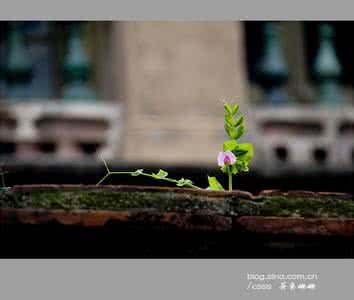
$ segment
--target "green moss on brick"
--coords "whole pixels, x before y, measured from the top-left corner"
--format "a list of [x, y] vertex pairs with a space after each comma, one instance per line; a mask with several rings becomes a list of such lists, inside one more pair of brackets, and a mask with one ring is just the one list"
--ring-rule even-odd
[[240, 197], [227, 197], [223, 198], [210, 196], [206, 196], [201, 194], [178, 193], [171, 191], [116, 191], [101, 189], [88, 190], [72, 189], [74, 190], [52, 191], [40, 191], [22, 192], [0, 191], [0, 207], [5, 208], [40, 208], [74, 210], [78, 209], [99, 210], [142, 210], [165, 212], [173, 211], [178, 212], [191, 212], [199, 210], [208, 210], [220, 215], [235, 216], [273, 216], [296, 217], [327, 217], [354, 218], [354, 202], [351, 200], [338, 199], [334, 197], [295, 197], [273, 196], [257, 197], [256, 201], [251, 200]]
[[167, 192], [125, 192], [123, 191], [117, 192], [106, 190], [91, 190], [87, 191], [75, 190], [70, 191], [37, 191], [22, 193], [14, 193], [12, 199], [8, 198], [0, 198], [1, 203], [1, 207], [26, 208], [42, 208], [71, 210], [78, 209], [107, 210], [115, 210], [142, 209], [160, 211], [180, 211], [206, 209], [212, 210], [219, 214], [223, 214], [230, 210], [229, 202], [214, 198], [208, 198], [197, 195]]
[[234, 203], [234, 208], [238, 213], [239, 215], [258, 216], [270, 216], [293, 217], [335, 217], [354, 218], [354, 202], [351, 200], [344, 200], [331, 197], [294, 197], [272, 196], [270, 197], [265, 197], [257, 199], [258, 202], [243, 200]]

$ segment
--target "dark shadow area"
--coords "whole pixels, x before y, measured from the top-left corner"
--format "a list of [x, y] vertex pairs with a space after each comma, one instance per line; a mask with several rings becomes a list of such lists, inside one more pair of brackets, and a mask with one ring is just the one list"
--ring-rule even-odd
[[0, 251], [0, 258], [353, 258], [353, 252], [354, 242], [353, 238], [308, 236], [290, 236], [251, 234], [240, 231], [210, 233], [199, 231], [183, 231], [170, 228], [148, 227], [111, 222], [104, 227], [90, 228], [75, 226], [66, 226], [55, 223], [44, 225], [1, 225], [1, 237], [2, 241]]

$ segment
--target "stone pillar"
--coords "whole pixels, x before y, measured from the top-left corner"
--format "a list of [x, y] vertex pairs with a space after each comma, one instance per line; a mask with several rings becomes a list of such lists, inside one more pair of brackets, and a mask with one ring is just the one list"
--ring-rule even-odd
[[125, 107], [125, 122], [123, 159], [132, 162], [141, 162], [169, 164], [180, 164], [213, 165], [225, 137], [223, 125], [223, 107], [220, 99], [232, 99], [241, 104], [241, 110], [247, 114], [246, 86], [242, 29], [240, 22], [118, 22], [116, 32], [120, 45], [116, 47], [122, 58], [118, 64], [115, 78], [117, 85], [123, 87], [120, 91]]

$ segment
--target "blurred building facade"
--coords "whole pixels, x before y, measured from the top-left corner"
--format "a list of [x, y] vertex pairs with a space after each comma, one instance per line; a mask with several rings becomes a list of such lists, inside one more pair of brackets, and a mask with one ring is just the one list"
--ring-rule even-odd
[[290, 171], [352, 171], [354, 164], [354, 117], [352, 87], [352, 61], [343, 39], [351, 24], [308, 22], [118, 22], [1, 22], [0, 61], [0, 155], [2, 160], [79, 161], [83, 159], [97, 159], [101, 156], [118, 162], [172, 165], [214, 166], [224, 138], [222, 99], [229, 99], [241, 104], [241, 110], [246, 115], [249, 132], [246, 138], [255, 144], [254, 168], [269, 174]]

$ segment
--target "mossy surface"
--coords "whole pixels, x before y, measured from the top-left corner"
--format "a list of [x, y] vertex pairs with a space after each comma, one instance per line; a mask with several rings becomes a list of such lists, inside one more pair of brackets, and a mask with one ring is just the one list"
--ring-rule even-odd
[[0, 196], [0, 203], [1, 207], [16, 208], [42, 208], [71, 210], [80, 209], [105, 210], [119, 210], [140, 209], [160, 211], [185, 211], [205, 209], [211, 210], [219, 214], [224, 214], [230, 211], [229, 201], [225, 201], [215, 198], [204, 197], [197, 195], [168, 192], [115, 192], [107, 190], [89, 190], [87, 191], [73, 190], [71, 191], [46, 191], [20, 192], [15, 193], [11, 196], [7, 195]]
[[226, 197], [224, 198], [194, 194], [162, 191], [115, 191], [99, 189], [95, 190], [87, 190], [73, 189], [75, 190], [53, 191], [40, 191], [22, 192], [0, 191], [0, 208], [37, 208], [74, 210], [78, 209], [99, 210], [143, 210], [165, 212], [175, 211], [176, 212], [191, 212], [201, 210], [208, 210], [220, 215], [237, 216], [273, 216], [296, 217], [327, 217], [354, 218], [354, 204], [353, 200], [348, 200], [338, 199], [334, 197], [302, 197], [276, 196], [258, 197], [256, 201], [239, 197]]
[[239, 215], [272, 216], [293, 217], [333, 217], [354, 218], [354, 202], [351, 200], [344, 200], [331, 197], [295, 197], [274, 196], [270, 197], [259, 198], [257, 202], [242, 200], [233, 208], [238, 211]]

